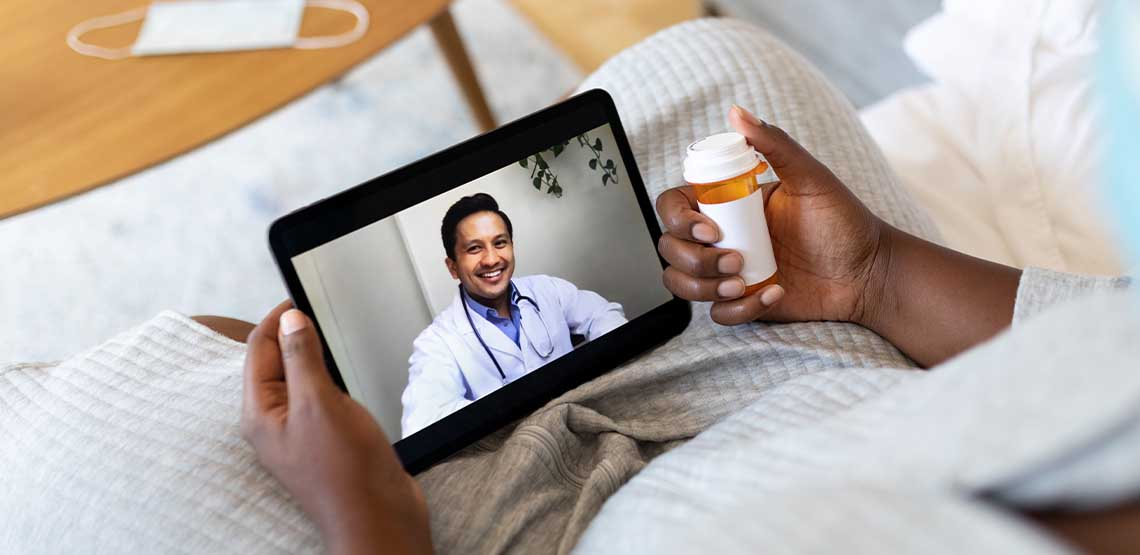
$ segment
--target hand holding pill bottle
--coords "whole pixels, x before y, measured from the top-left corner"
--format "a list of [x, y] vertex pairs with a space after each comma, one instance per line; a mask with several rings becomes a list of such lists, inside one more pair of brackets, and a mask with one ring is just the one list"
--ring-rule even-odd
[[738, 251], [743, 258], [743, 268], [740, 274], [746, 285], [745, 295], [750, 295], [777, 281], [777, 268], [765, 215], [762, 185], [778, 182], [778, 178], [766, 160], [737, 132], [714, 134], [688, 145], [684, 162], [684, 179], [695, 191], [700, 212], [711, 218], [720, 228], [720, 240], [712, 246]]

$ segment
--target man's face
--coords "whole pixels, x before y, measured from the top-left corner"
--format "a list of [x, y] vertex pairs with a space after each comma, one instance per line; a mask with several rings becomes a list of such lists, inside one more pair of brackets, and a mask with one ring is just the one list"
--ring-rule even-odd
[[507, 293], [514, 268], [513, 243], [503, 219], [495, 212], [483, 211], [468, 216], [459, 222], [456, 231], [455, 259], [444, 259], [453, 278], [460, 280], [467, 293], [479, 300], [488, 301], [497, 300]]

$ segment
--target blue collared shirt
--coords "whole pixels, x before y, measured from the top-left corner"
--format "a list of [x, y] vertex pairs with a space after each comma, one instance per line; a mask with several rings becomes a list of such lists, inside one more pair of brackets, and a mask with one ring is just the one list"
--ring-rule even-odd
[[509, 305], [510, 317], [505, 319], [499, 315], [496, 309], [488, 307], [474, 300], [469, 294], [465, 295], [468, 307], [499, 329], [518, 346], [520, 346], [520, 310], [516, 300], [516, 294], [513, 282], [510, 287], [509, 297], [511, 300]]

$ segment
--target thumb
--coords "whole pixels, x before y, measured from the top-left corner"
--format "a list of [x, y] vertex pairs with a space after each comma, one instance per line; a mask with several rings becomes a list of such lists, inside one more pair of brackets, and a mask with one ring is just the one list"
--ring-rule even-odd
[[782, 129], [764, 122], [739, 105], [733, 105], [729, 114], [729, 121], [733, 128], [745, 137], [748, 143], [765, 157], [781, 181], [781, 186], [795, 193], [809, 194], [821, 192], [826, 181], [818, 178], [831, 172]]
[[333, 385], [323, 358], [321, 344], [311, 320], [301, 310], [291, 309], [281, 314], [279, 328], [279, 338], [289, 399], [299, 399], [315, 396], [322, 393]]

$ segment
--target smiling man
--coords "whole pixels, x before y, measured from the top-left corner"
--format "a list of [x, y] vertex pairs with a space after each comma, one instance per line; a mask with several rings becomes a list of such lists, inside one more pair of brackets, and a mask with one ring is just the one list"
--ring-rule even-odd
[[409, 382], [403, 394], [402, 434], [407, 436], [574, 349], [570, 335], [582, 335], [588, 342], [627, 322], [622, 307], [593, 292], [580, 289], [566, 280], [546, 275], [515, 277], [514, 228], [494, 198], [484, 192], [461, 198], [448, 209], [442, 221], [441, 236], [446, 255], [444, 262], [452, 277], [459, 281], [455, 298], [414, 341], [414, 350], [410, 359]]

